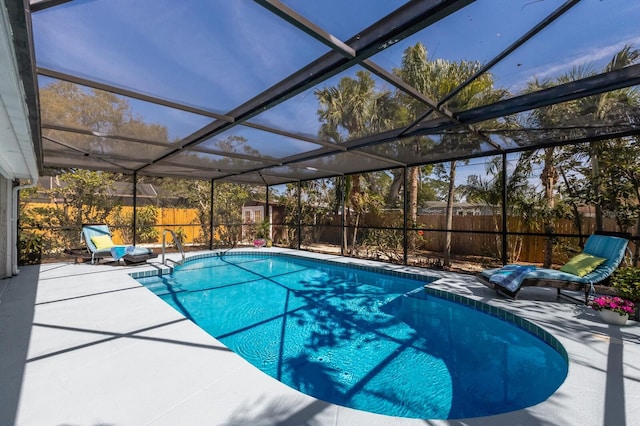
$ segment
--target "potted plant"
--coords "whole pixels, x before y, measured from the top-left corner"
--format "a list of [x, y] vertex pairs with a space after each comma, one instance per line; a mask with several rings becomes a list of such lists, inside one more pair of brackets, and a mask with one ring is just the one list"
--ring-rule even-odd
[[598, 311], [601, 318], [605, 323], [620, 325], [624, 325], [628, 319], [630, 314], [634, 312], [634, 303], [630, 301], [617, 296], [601, 296], [595, 298], [590, 306], [595, 310]]
[[636, 303], [636, 308], [632, 316], [637, 320], [639, 319], [638, 310], [640, 306], [640, 267], [624, 267], [616, 270], [612, 275], [610, 281], [611, 286], [616, 289], [616, 294], [621, 297]]

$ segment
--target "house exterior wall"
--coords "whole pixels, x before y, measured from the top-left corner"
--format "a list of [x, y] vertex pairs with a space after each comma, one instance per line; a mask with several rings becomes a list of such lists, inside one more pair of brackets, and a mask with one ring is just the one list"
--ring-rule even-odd
[[0, 279], [12, 276], [12, 254], [16, 247], [12, 247], [10, 236], [12, 232], [11, 213], [13, 211], [12, 200], [12, 190], [11, 181], [0, 175]]
[[265, 214], [265, 203], [257, 202], [253, 205], [245, 204], [242, 208], [243, 227], [242, 228], [242, 239], [247, 240], [253, 238], [251, 224], [259, 223], [268, 218], [270, 224], [268, 238], [275, 240], [279, 240], [283, 238], [284, 234], [283, 227], [273, 224], [281, 224], [284, 218], [284, 208], [280, 206], [269, 205], [269, 213], [268, 217]]
[[264, 206], [260, 205], [261, 206], [243, 206], [242, 209], [243, 226], [242, 227], [242, 240], [248, 240], [254, 237], [252, 234], [253, 226], [252, 228], [251, 224], [256, 224], [261, 222], [265, 219], [264, 212]]

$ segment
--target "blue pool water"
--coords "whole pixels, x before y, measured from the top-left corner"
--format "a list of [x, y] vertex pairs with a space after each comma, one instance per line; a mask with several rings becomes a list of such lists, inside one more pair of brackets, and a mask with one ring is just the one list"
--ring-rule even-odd
[[400, 417], [443, 419], [465, 418], [497, 414], [524, 408], [546, 400], [560, 385], [567, 375], [567, 361], [560, 353], [537, 337], [512, 324], [469, 307], [426, 294], [423, 282], [390, 275], [288, 257], [237, 254], [206, 258], [188, 262], [169, 275], [139, 279], [140, 282], [176, 309], [265, 373], [296, 389], [325, 401], [362, 410]]

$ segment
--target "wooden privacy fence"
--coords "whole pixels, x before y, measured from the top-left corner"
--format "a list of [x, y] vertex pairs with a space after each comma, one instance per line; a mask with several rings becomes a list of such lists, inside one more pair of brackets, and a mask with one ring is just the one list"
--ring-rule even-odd
[[[182, 235], [184, 244], [191, 244], [202, 239], [202, 230], [199, 222], [198, 209], [180, 208], [164, 208], [158, 207], [155, 224], [152, 225], [157, 229], [157, 238], [153, 241], [144, 242], [150, 244], [162, 244], [162, 233], [163, 229], [167, 228]], [[117, 213], [113, 210], [107, 217], [106, 222], [112, 230], [114, 243], [119, 244], [126, 244], [131, 242], [127, 235], [131, 235], [130, 225], [126, 226], [130, 229], [123, 230], [117, 225], [119, 221], [115, 214], [120, 214], [120, 221], [124, 218], [131, 218], [133, 214], [133, 206], [122, 206]], [[40, 203], [27, 203], [22, 207], [26, 210], [32, 210], [39, 207], [50, 208], [56, 208], [56, 204]], [[31, 213], [37, 220], [43, 224], [43, 229], [46, 229], [46, 225], [50, 223], [49, 219], [33, 213]], [[73, 237], [72, 245], [76, 243], [76, 238]], [[80, 241], [79, 232], [79, 228], [77, 240]]]
[[[452, 255], [482, 256], [500, 258], [503, 235], [494, 233], [501, 231], [502, 221], [500, 216], [469, 216], [453, 216], [451, 239]], [[542, 223], [527, 224], [519, 217], [507, 217], [507, 232], [517, 234], [508, 236], [508, 254], [510, 261], [540, 263], [544, 261], [545, 248], [547, 239], [543, 236], [516, 235], [520, 233], [541, 233], [543, 229]], [[554, 237], [554, 250], [553, 255], [554, 263], [563, 263], [581, 250], [581, 244], [595, 231], [595, 218], [584, 216], [581, 220], [581, 233], [577, 230], [574, 222], [568, 219], [557, 219], [554, 224], [554, 233], [576, 235], [571, 237]], [[446, 235], [445, 231], [446, 215], [419, 215], [414, 230], [408, 231], [418, 233], [418, 229], [425, 231], [421, 235], [416, 237], [416, 249], [436, 252], [440, 253], [444, 251]], [[367, 215], [360, 226], [363, 238], [367, 227], [397, 227], [402, 225], [402, 215], [398, 213], [384, 213], [380, 215]], [[340, 243], [340, 229], [336, 227], [326, 228], [321, 234], [321, 242]], [[615, 219], [604, 218], [604, 230], [618, 231]], [[340, 217], [338, 216], [324, 222], [336, 225], [340, 225]], [[635, 228], [629, 231], [634, 235]]]
[[[459, 232], [452, 232], [452, 254], [489, 256], [499, 258], [502, 245], [502, 234], [467, 233], [464, 232], [495, 232], [501, 230], [501, 217], [481, 216], [454, 216], [452, 229]], [[515, 235], [508, 235], [508, 256], [510, 261], [515, 261], [537, 263], [543, 263], [547, 238], [542, 236], [516, 235], [519, 233], [543, 233], [542, 223], [528, 224], [518, 217], [507, 217], [507, 231]], [[595, 231], [595, 218], [584, 216], [581, 220], [581, 230], [576, 229], [575, 223], [568, 219], [557, 219], [554, 223], [554, 234], [576, 235], [571, 237], [555, 237], [553, 241], [553, 257], [554, 263], [563, 263], [581, 250], [586, 238]], [[426, 231], [424, 236], [433, 235], [425, 238], [427, 242], [423, 249], [441, 252], [444, 248], [446, 232], [430, 232]], [[445, 215], [419, 216], [417, 228], [421, 226], [427, 229], [445, 229]], [[606, 218], [603, 225], [605, 230], [614, 231], [618, 230], [615, 220], [611, 218]]]
[[[501, 229], [501, 216], [454, 216], [452, 228], [452, 255], [482, 256], [499, 258], [501, 253], [502, 238], [501, 234], [493, 234]], [[181, 208], [163, 208], [157, 207], [156, 224], [151, 225], [158, 231], [156, 241], [146, 241], [150, 244], [162, 244], [162, 230], [168, 228], [181, 235], [185, 244], [202, 243], [204, 237], [197, 209]], [[584, 236], [583, 240], [594, 232], [594, 218], [582, 217], [582, 231], [578, 232], [572, 220], [562, 219], [556, 220], [554, 225], [555, 233], [577, 235], [574, 237], [558, 237], [554, 239], [554, 263], [563, 262], [580, 250], [580, 234]], [[444, 251], [446, 234], [445, 229], [446, 219], [445, 215], [419, 215], [415, 229], [410, 231], [416, 233], [416, 249], [437, 252]], [[508, 235], [510, 261], [543, 263], [546, 240], [545, 236], [530, 236]], [[366, 227], [392, 227], [396, 233], [402, 230], [403, 217], [399, 212], [386, 212], [378, 215], [367, 214], [359, 227], [358, 245], [366, 238]], [[339, 244], [341, 238], [340, 215], [328, 215], [318, 222], [332, 225], [313, 233], [320, 243]], [[509, 233], [541, 233], [542, 224], [526, 224], [521, 218], [509, 217], [507, 221], [507, 228]], [[118, 221], [113, 211], [108, 217], [106, 222], [113, 228], [115, 244], [129, 244], [130, 229], [123, 231], [116, 226]], [[130, 206], [122, 206], [119, 212], [120, 218], [131, 217], [134, 209]], [[613, 218], [604, 218], [604, 229], [612, 231], [618, 230]], [[55, 204], [37, 203], [26, 203], [24, 209], [32, 209], [36, 207], [55, 207]], [[49, 219], [35, 216], [44, 224], [49, 224]], [[417, 229], [423, 230], [422, 235], [417, 236]], [[279, 229], [285, 225], [273, 224]], [[218, 227], [213, 237], [218, 235]], [[635, 236], [635, 228], [630, 231]], [[351, 238], [352, 232], [346, 233]]]
[[[157, 243], [162, 243], [162, 231], [166, 228], [181, 234], [183, 239], [183, 244], [192, 244], [196, 242], [202, 242], [203, 236], [197, 209], [161, 208], [158, 215], [157, 226], [160, 227], [160, 234]], [[167, 240], [170, 241], [169, 235]]]

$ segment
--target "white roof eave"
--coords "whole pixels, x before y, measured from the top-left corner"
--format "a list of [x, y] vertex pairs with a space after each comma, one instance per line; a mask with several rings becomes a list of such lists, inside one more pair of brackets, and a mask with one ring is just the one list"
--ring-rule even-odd
[[0, 70], [3, 77], [0, 81], [0, 174], [8, 179], [37, 179], [38, 175], [37, 161], [29, 121], [29, 115], [25, 92], [19, 73], [8, 14], [5, 5], [5, 0], [0, 0]]

